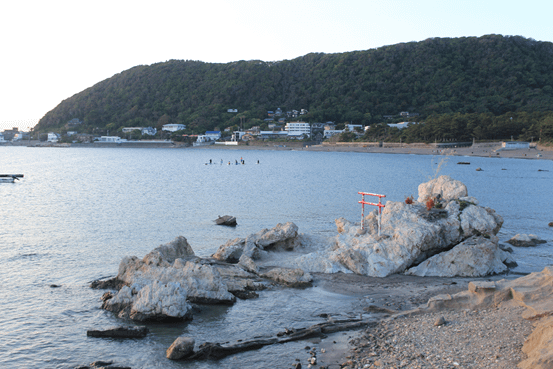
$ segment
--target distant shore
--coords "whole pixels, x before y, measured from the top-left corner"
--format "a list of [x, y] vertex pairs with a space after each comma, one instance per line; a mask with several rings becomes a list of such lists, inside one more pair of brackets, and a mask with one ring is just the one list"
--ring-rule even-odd
[[234, 145], [212, 145], [196, 147], [188, 146], [178, 143], [163, 142], [163, 144], [151, 143], [95, 144], [51, 144], [35, 141], [11, 143], [4, 144], [1, 146], [14, 146], [82, 148], [88, 147], [103, 148], [110, 147], [133, 148], [175, 148], [205, 150], [217, 149], [230, 150], [273, 150], [277, 151], [288, 150], [302, 151], [380, 153], [392, 154], [435, 155], [487, 157], [545, 160], [553, 160], [553, 146], [538, 145], [529, 149], [501, 150], [501, 142], [477, 143], [469, 147], [438, 148], [430, 144], [419, 143], [411, 144], [385, 143], [381, 146], [371, 142], [349, 143], [306, 144], [302, 142], [252, 142], [248, 144]]
[[538, 146], [528, 149], [506, 150], [500, 150], [501, 144], [496, 142], [488, 143], [478, 143], [470, 147], [446, 148], [436, 148], [431, 145], [421, 144], [408, 144], [386, 143], [381, 147], [375, 145], [369, 146], [371, 143], [347, 143], [312, 145], [302, 146], [297, 143], [273, 142], [263, 144], [230, 146], [220, 145], [216, 145], [196, 147], [193, 149], [219, 149], [242, 150], [280, 150], [344, 152], [377, 153], [394, 154], [437, 155], [487, 157], [528, 159], [545, 160], [553, 160], [553, 147]]

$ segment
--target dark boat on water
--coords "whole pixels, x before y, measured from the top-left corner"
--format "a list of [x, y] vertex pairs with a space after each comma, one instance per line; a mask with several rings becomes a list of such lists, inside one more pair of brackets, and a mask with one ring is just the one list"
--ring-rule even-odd
[[225, 216], [219, 216], [215, 221], [216, 224], [218, 225], [235, 226], [237, 225], [236, 218], [232, 216], [228, 215], [223, 215]]
[[0, 174], [0, 183], [13, 183], [14, 181], [24, 177], [24, 175], [22, 174]]

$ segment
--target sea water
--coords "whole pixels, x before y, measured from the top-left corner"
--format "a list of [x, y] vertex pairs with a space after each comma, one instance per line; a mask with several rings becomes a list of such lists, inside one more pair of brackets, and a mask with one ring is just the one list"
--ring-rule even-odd
[[[141, 258], [154, 248], [181, 235], [186, 237], [198, 256], [209, 256], [229, 239], [240, 237], [289, 221], [296, 223], [301, 233], [328, 236], [336, 235], [334, 220], [340, 216], [355, 222], [361, 219], [360, 191], [384, 194], [386, 201], [402, 201], [411, 194], [416, 198], [418, 184], [445, 173], [466, 184], [470, 195], [502, 216], [506, 222], [498, 235], [502, 243], [518, 233], [533, 233], [549, 242], [533, 248], [515, 248], [514, 255], [519, 265], [512, 272], [522, 274], [540, 270], [553, 262], [553, 228], [547, 226], [553, 219], [551, 192], [553, 185], [553, 162], [540, 160], [362, 153], [220, 149], [45, 148], [0, 147], [0, 172], [26, 175], [22, 180], [13, 184], [0, 184], [0, 260], [2, 268], [0, 290], [0, 368], [69, 368], [99, 360], [109, 360], [135, 368], [196, 368], [290, 366], [296, 358], [305, 356], [305, 342], [276, 345], [214, 361], [192, 363], [168, 361], [164, 352], [176, 337], [184, 334], [195, 338], [197, 343], [234, 341], [264, 335], [273, 335], [285, 328], [304, 327], [323, 321], [322, 313], [350, 316], [357, 314], [358, 299], [331, 293], [317, 288], [261, 291], [259, 299], [239, 301], [232, 306], [203, 306], [191, 322], [167, 324], [147, 324], [151, 332], [144, 340], [99, 339], [86, 337], [86, 331], [125, 324], [111, 313], [101, 310], [99, 298], [103, 292], [88, 288], [92, 280], [116, 275], [119, 262], [125, 256], [134, 255]], [[236, 216], [239, 225], [235, 228], [215, 226], [213, 220], [225, 214]], [[471, 165], [456, 165], [457, 161], [467, 161]]]

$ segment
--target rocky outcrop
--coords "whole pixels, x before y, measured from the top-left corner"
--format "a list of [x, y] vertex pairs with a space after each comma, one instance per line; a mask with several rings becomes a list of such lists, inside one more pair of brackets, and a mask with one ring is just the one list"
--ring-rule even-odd
[[194, 252], [184, 237], [177, 237], [174, 241], [156, 248], [142, 259], [133, 256], [123, 258], [120, 264], [118, 274], [115, 280], [119, 281], [124, 285], [117, 293], [104, 296], [103, 308], [117, 314], [122, 318], [127, 318], [138, 321], [184, 319], [191, 318], [191, 309], [190, 302], [207, 303], [231, 303], [235, 302], [235, 296], [228, 291], [227, 287], [216, 268], [210, 265], [201, 263], [201, 259], [195, 257]]
[[[404, 272], [411, 269], [411, 274], [443, 276], [480, 276], [506, 271], [507, 265], [514, 265], [514, 260], [499, 248], [496, 235], [503, 223], [503, 219], [492, 209], [479, 206], [476, 199], [468, 196], [465, 185], [447, 176], [442, 176], [419, 186], [419, 201], [411, 204], [387, 201], [381, 215], [381, 235], [378, 237], [378, 216], [376, 210], [365, 217], [364, 222], [366, 233], [359, 233], [360, 225], [341, 218], [335, 221], [339, 233], [335, 240], [334, 245], [299, 257], [287, 266], [300, 268], [308, 272], [334, 272], [343, 271], [378, 277]], [[426, 202], [427, 198], [434, 198], [441, 208], [427, 209]], [[479, 253], [485, 251], [485, 256]]]
[[531, 247], [536, 246], [539, 244], [546, 243], [547, 241], [541, 239], [537, 236], [532, 234], [518, 234], [516, 235], [506, 242], [509, 243], [514, 246], [519, 247]]
[[197, 257], [185, 238], [181, 236], [169, 243], [156, 248], [141, 259], [135, 256], [124, 257], [120, 263], [117, 276], [109, 281], [95, 282], [91, 285], [95, 288], [107, 287], [119, 291], [105, 293], [102, 297], [102, 308], [115, 313], [120, 317], [138, 321], [186, 320], [191, 318], [191, 303], [212, 304], [233, 304], [237, 298], [253, 298], [258, 296], [255, 292], [266, 288], [267, 284], [276, 283], [296, 287], [309, 285], [313, 277], [301, 270], [278, 269], [261, 276], [259, 267], [254, 260], [270, 250], [289, 250], [297, 244], [297, 226], [292, 223], [286, 223], [269, 230], [265, 229], [244, 239], [235, 239], [222, 246], [217, 255], [222, 259], [239, 263], [235, 264]]
[[270, 230], [264, 229], [257, 233], [251, 235], [246, 238], [239, 238], [229, 241], [225, 244], [219, 247], [217, 251], [212, 257], [218, 260], [233, 263], [237, 263], [243, 254], [254, 260], [258, 259], [267, 251], [287, 251], [292, 250], [299, 245], [298, 237], [298, 228], [293, 222], [288, 222], [284, 224], [279, 224]]

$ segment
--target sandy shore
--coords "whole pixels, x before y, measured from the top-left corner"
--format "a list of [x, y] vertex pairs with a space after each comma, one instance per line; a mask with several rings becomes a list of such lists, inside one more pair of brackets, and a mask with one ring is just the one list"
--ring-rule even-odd
[[507, 150], [499, 150], [501, 147], [500, 143], [495, 142], [491, 143], [479, 143], [470, 147], [458, 148], [437, 149], [431, 145], [419, 144], [384, 144], [382, 148], [374, 145], [360, 143], [350, 144], [346, 143], [315, 145], [304, 146], [300, 143], [291, 143], [269, 142], [271, 143], [231, 146], [217, 145], [197, 147], [193, 149], [260, 150], [274, 150], [278, 151], [285, 150], [331, 152], [351, 152], [374, 153], [399, 154], [428, 155], [441, 155], [465, 157], [480, 157], [511, 158], [545, 160], [553, 160], [553, 147], [540, 146], [529, 149]]

